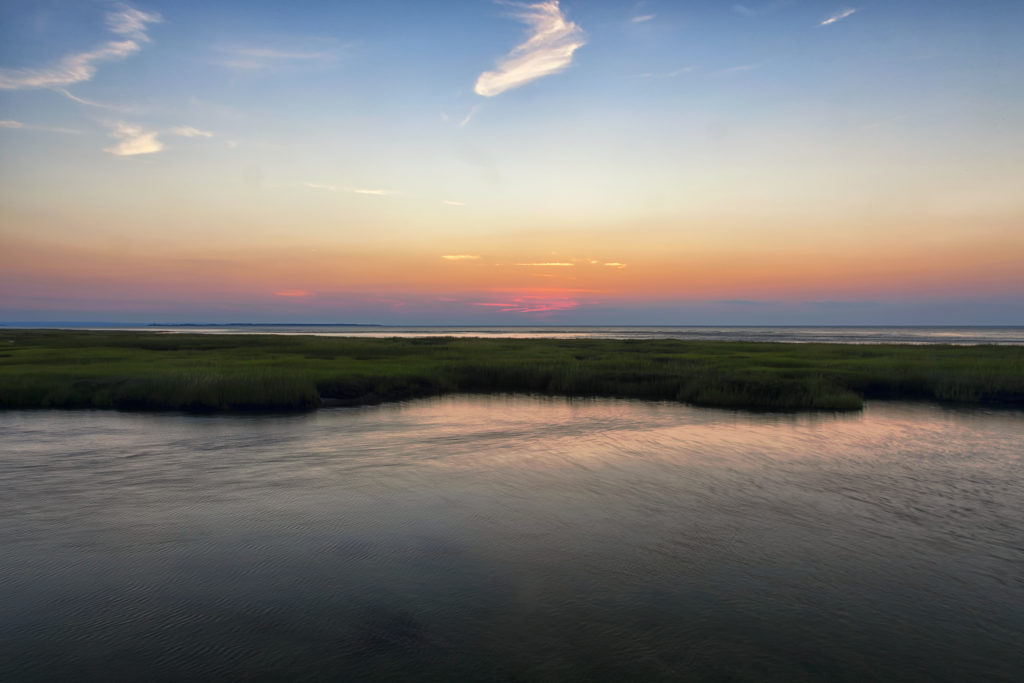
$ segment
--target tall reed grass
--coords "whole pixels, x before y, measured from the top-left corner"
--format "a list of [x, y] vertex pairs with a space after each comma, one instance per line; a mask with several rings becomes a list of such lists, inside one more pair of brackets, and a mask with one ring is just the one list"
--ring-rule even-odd
[[866, 398], [929, 400], [1024, 407], [1024, 346], [931, 346], [693, 342], [671, 340], [417, 339], [380, 339], [266, 335], [217, 335], [31, 330], [6, 330], [0, 333], [0, 408], [97, 408], [129, 410], [175, 410], [199, 412], [309, 410], [323, 404], [357, 405], [457, 392], [481, 393], [514, 392], [572, 396], [608, 396], [685, 402], [699, 405], [762, 410], [856, 410]]

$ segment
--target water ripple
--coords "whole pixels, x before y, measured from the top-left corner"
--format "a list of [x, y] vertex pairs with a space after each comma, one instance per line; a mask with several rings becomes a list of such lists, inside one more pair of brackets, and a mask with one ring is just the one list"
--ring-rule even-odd
[[512, 397], [451, 397], [285, 417], [206, 417], [96, 413], [1, 412], [0, 512], [0, 680], [337, 678], [523, 680], [581, 678], [751, 680], [1012, 680], [1024, 666], [1024, 459], [1020, 413], [948, 410], [916, 404], [870, 404], [862, 414], [835, 416], [754, 415], [657, 403]]

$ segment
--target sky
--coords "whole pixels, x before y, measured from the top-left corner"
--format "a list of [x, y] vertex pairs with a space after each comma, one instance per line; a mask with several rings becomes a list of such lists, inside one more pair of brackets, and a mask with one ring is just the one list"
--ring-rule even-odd
[[849, 4], [828, 0], [495, 2], [488, 0], [350, 2], [15, 0], [0, 2], [0, 321], [295, 322], [414, 324], [751, 324], [1024, 325], [1024, 3], [1014, 0], [866, 0]]

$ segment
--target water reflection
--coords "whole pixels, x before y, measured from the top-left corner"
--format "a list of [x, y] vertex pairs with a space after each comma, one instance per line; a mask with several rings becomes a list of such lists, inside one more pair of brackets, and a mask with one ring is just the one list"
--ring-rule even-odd
[[536, 679], [590, 678], [757, 680], [896, 678], [929, 680], [1012, 679], [1024, 666], [1019, 644], [1024, 638], [1024, 462], [1024, 419], [1019, 412], [952, 411], [926, 405], [870, 404], [861, 415], [755, 415], [634, 401], [454, 397], [285, 417], [203, 417], [101, 413], [0, 413], [5, 448], [0, 457], [0, 547], [0, 680], [285, 677]]

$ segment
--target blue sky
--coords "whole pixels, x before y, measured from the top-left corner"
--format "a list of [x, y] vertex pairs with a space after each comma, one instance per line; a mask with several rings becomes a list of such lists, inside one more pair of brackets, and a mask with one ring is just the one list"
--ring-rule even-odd
[[377, 320], [389, 322], [802, 323], [1024, 323], [1024, 164], [1024, 2], [765, 2], [245, 2], [40, 2], [3, 4], [0, 58], [0, 240], [0, 319], [186, 319]]

